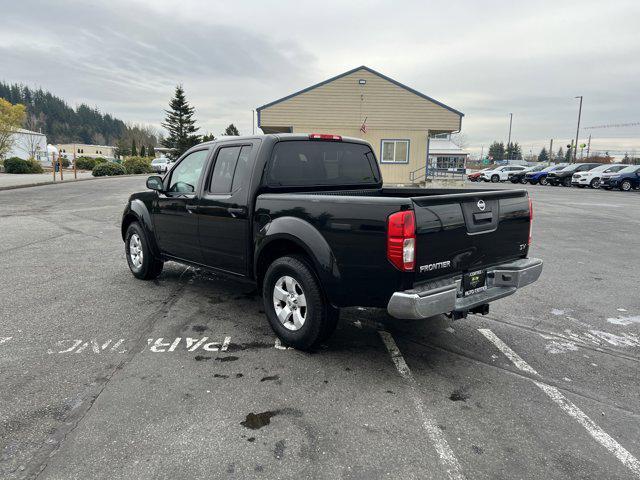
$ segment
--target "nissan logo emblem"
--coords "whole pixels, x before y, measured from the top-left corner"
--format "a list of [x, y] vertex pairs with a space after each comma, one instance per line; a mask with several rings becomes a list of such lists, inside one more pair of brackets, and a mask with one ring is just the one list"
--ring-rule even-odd
[[477, 207], [480, 209], [478, 210], [484, 211], [486, 207], [485, 203], [482, 199], [477, 202]]

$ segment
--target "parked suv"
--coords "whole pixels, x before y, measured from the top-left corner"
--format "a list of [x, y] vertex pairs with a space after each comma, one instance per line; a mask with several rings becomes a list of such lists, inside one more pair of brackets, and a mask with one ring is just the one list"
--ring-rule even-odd
[[547, 167], [546, 165], [538, 165], [531, 167], [527, 167], [523, 170], [509, 174], [508, 179], [513, 183], [520, 183], [524, 184], [527, 183], [526, 175], [530, 173], [537, 172], [541, 171]]
[[547, 183], [554, 186], [561, 185], [567, 187], [571, 187], [572, 178], [573, 174], [579, 172], [585, 172], [601, 165], [600, 163], [575, 163], [577, 164], [572, 164], [560, 170], [550, 172], [547, 176]]
[[527, 167], [521, 166], [505, 165], [507, 166], [501, 166], [491, 170], [486, 171], [481, 174], [480, 179], [487, 182], [497, 183], [499, 182], [508, 180], [509, 174], [522, 171]]
[[151, 161], [151, 166], [154, 171], [159, 173], [163, 173], [167, 172], [171, 165], [171, 160], [166, 157], [158, 157]]
[[588, 186], [592, 188], [599, 188], [601, 180], [601, 175], [605, 173], [614, 173], [619, 171], [626, 167], [626, 165], [620, 165], [602, 164], [588, 171], [575, 173], [573, 174], [571, 182], [573, 186], [577, 186], [583, 188]]
[[568, 165], [565, 163], [558, 164], [549, 166], [538, 172], [529, 172], [525, 173], [525, 177], [526, 181], [532, 185], [539, 183], [541, 185], [547, 185], [547, 176], [550, 172], [560, 170], [566, 167]]
[[607, 189], [616, 188], [625, 191], [631, 191], [629, 190], [640, 188], [640, 165], [629, 165], [610, 176], [608, 175], [602, 178], [602, 187]]

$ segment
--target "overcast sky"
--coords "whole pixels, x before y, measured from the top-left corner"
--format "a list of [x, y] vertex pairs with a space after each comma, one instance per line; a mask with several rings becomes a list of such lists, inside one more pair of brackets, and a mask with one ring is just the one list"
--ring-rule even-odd
[[[514, 113], [512, 138], [535, 153], [553, 137], [555, 145], [566, 144], [575, 134], [579, 94], [584, 96], [582, 126], [640, 122], [640, 0], [518, 2], [486, 1], [325, 1], [239, 2], [144, 0], [97, 2], [58, 0], [51, 7], [34, 0], [23, 0], [4, 5], [0, 33], [0, 80], [42, 87], [74, 104], [84, 102], [127, 121], [159, 125], [176, 83], [182, 83], [196, 112], [201, 131], [219, 134], [232, 121], [244, 134], [251, 131], [251, 109], [363, 64], [372, 68], [464, 112], [463, 131], [473, 152], [495, 139], [507, 141], [509, 111]], [[591, 132], [596, 149], [640, 151], [640, 127], [582, 130], [581, 141]]]

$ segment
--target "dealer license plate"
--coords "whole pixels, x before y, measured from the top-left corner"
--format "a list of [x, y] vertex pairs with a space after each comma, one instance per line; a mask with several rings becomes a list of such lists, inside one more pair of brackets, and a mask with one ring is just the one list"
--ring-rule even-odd
[[464, 296], [468, 296], [483, 291], [487, 289], [486, 282], [486, 271], [482, 270], [477, 271], [468, 273], [463, 276], [463, 286]]

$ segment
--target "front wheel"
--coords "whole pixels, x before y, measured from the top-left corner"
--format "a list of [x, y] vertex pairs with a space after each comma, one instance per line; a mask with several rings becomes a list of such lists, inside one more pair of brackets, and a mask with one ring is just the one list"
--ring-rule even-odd
[[598, 178], [594, 178], [590, 183], [590, 188], [594, 189], [598, 189], [600, 186], [600, 179]]
[[492, 175], [491, 178], [491, 182], [493, 183], [497, 183], [501, 180], [500, 179], [499, 175]]
[[541, 184], [539, 185], [547, 186], [549, 184], [547, 179], [546, 177], [542, 177], [539, 182]]
[[270, 265], [266, 272], [263, 284], [263, 297], [266, 315], [273, 330], [283, 343], [302, 350], [311, 350], [332, 334], [336, 326], [338, 318], [338, 310], [330, 305], [325, 299], [315, 274], [305, 259], [297, 256], [285, 256], [277, 259]]
[[562, 184], [564, 187], [571, 187], [571, 179], [570, 177], [566, 177], [567, 178], [563, 179]]
[[150, 280], [158, 277], [162, 271], [163, 267], [163, 261], [155, 256], [152, 251], [147, 237], [144, 230], [138, 222], [132, 222], [128, 228], [125, 237], [125, 251], [128, 264], [133, 275], [139, 279]]
[[620, 188], [623, 191], [629, 191], [632, 189], [632, 185], [630, 181], [629, 180], [625, 180], [621, 183]]

